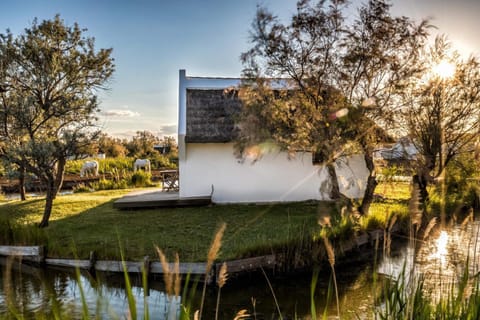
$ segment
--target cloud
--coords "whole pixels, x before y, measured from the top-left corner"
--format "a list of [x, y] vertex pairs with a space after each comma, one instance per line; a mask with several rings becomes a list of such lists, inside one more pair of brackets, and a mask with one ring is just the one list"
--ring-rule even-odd
[[164, 124], [166, 125], [161, 125], [159, 130], [160, 136], [172, 136], [177, 135], [177, 125], [175, 124]]
[[126, 139], [130, 139], [136, 135], [136, 131], [132, 130], [127, 130], [127, 131], [109, 132], [107, 133], [111, 136], [116, 137], [114, 138]]
[[101, 115], [109, 117], [128, 118], [136, 117], [140, 116], [140, 113], [131, 110], [123, 109], [109, 109], [111, 110], [106, 110], [101, 112]]

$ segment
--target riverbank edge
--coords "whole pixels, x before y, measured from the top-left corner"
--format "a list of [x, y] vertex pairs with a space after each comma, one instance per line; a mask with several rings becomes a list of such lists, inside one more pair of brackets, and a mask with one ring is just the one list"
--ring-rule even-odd
[[[152, 261], [149, 256], [144, 257], [142, 261], [126, 261], [104, 260], [96, 260], [94, 252], [90, 252], [90, 260], [63, 259], [57, 258], [48, 258], [45, 254], [45, 246], [0, 246], [0, 256], [20, 259], [22, 263], [31, 264], [39, 267], [75, 269], [85, 270], [93, 273], [97, 271], [103, 272], [122, 273], [126, 271], [128, 273], [146, 273], [147, 276], [152, 275], [164, 275], [164, 269], [161, 263], [157, 261]], [[277, 254], [271, 254], [260, 256], [219, 262], [214, 264], [209, 273], [201, 280], [206, 280], [208, 284], [215, 284], [221, 265], [226, 262], [229, 278], [231, 278], [262, 269], [277, 269], [280, 265], [280, 260]], [[335, 249], [345, 255], [366, 245], [373, 245], [374, 243], [383, 239], [385, 235], [385, 230], [381, 229], [377, 229], [357, 235], [351, 239], [340, 243]], [[192, 263], [184, 263], [179, 263], [179, 271], [180, 275], [187, 275], [204, 277], [207, 264], [206, 262]], [[168, 263], [169, 270], [174, 270], [174, 263]], [[395, 227], [389, 233], [398, 231]]]

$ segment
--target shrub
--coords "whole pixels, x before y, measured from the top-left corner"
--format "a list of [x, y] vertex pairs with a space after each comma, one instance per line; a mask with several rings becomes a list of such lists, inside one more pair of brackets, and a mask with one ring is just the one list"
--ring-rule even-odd
[[92, 185], [93, 188], [98, 191], [99, 190], [107, 190], [118, 189], [116, 188], [115, 187], [115, 183], [113, 180], [101, 179], [96, 182], [93, 182]]
[[103, 174], [115, 172], [125, 172], [132, 171], [134, 159], [130, 157], [120, 157], [118, 158], [111, 158], [101, 159], [99, 162], [99, 173]]
[[80, 193], [91, 192], [95, 190], [89, 186], [82, 183], [73, 186], [73, 192], [76, 193]]
[[65, 167], [65, 173], [68, 174], [79, 174], [85, 160], [68, 160]]
[[130, 184], [135, 187], [150, 187], [155, 185], [151, 180], [151, 174], [140, 170], [131, 175], [130, 180]]

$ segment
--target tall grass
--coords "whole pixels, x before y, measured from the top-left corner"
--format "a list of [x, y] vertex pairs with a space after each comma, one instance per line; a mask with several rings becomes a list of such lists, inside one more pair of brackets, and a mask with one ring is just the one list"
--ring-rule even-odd
[[0, 220], [0, 243], [4, 245], [21, 245], [25, 246], [32, 245], [43, 245], [47, 243], [48, 239], [45, 230], [39, 228], [34, 225], [30, 224], [22, 224], [21, 222], [8, 219], [1, 217]]

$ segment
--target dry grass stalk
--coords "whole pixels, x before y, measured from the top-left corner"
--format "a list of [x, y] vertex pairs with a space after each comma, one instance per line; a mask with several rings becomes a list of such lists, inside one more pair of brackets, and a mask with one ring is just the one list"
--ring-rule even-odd
[[387, 220], [385, 224], [384, 237], [384, 253], [388, 256], [390, 256], [391, 252], [391, 233], [394, 226], [399, 216], [395, 215], [391, 215], [389, 220]]
[[16, 300], [14, 295], [12, 279], [12, 272], [13, 264], [15, 257], [7, 257], [6, 265], [5, 269], [5, 273], [3, 274], [4, 284], [5, 302], [7, 306], [14, 306], [14, 303]]
[[331, 218], [330, 214], [323, 211], [319, 213], [318, 220], [318, 224], [322, 227], [331, 227]]
[[465, 228], [469, 223], [474, 221], [474, 213], [472, 208], [470, 208], [469, 213], [462, 222], [461, 227], [461, 228]]
[[160, 259], [161, 264], [163, 269], [163, 276], [167, 293], [168, 295], [172, 295], [173, 293], [173, 275], [171, 271], [167, 260], [165, 255], [161, 249], [157, 246], [155, 246], [155, 248]]
[[385, 244], [386, 254], [387, 256], [391, 256], [391, 239], [390, 232], [385, 239]]
[[421, 225], [422, 219], [422, 212], [420, 209], [420, 192], [417, 186], [415, 185], [414, 185], [409, 203], [409, 210], [411, 218], [411, 222], [414, 227], [415, 225], [415, 229], [417, 233]]
[[205, 274], [205, 279], [203, 287], [202, 296], [200, 304], [200, 308], [198, 314], [198, 319], [201, 320], [202, 318], [203, 309], [206, 292], [206, 286], [211, 269], [215, 260], [216, 259], [221, 247], [223, 235], [225, 231], [226, 227], [226, 223], [222, 223], [222, 224], [216, 233], [209, 250], [207, 258], [207, 262]]
[[174, 272], [174, 292], [176, 297], [180, 296], [181, 289], [181, 285], [180, 266], [180, 261], [178, 253], [177, 252], [175, 257]]
[[340, 320], [340, 314], [340, 309], [338, 292], [338, 288], [336, 278], [335, 267], [334, 269], [335, 261], [335, 255], [333, 247], [330, 242], [328, 238], [327, 236], [323, 237], [324, 242], [328, 257], [328, 260], [330, 264], [332, 271], [334, 286], [336, 299], [337, 309], [337, 315]]
[[234, 319], [234, 320], [238, 320], [250, 318], [250, 314], [248, 314], [248, 310], [244, 309], [243, 309], [239, 311], [238, 311]]
[[210, 247], [207, 258], [207, 263], [206, 272], [209, 273], [214, 262], [220, 250], [223, 236], [224, 232], [226, 228], [226, 223], [222, 223], [222, 224], [215, 235], [215, 236]]
[[224, 262], [221, 267], [218, 276], [217, 283], [219, 288], [222, 288], [225, 284], [228, 278], [227, 268], [227, 264]]
[[218, 320], [218, 316], [220, 301], [220, 297], [221, 289], [225, 284], [227, 280], [228, 275], [227, 272], [227, 264], [224, 262], [221, 267], [219, 272], [217, 282], [219, 289], [217, 295], [217, 302], [215, 312], [215, 320]]
[[326, 250], [328, 256], [328, 260], [331, 266], [333, 267], [335, 264], [335, 254], [332, 246], [328, 238], [329, 237], [323, 237], [324, 242]]
[[425, 240], [430, 234], [433, 229], [437, 223], [437, 218], [435, 217], [433, 217], [429, 222], [426, 228], [423, 236], [423, 240]]
[[398, 218], [398, 217], [396, 214], [392, 216], [389, 223], [388, 227], [388, 231], [391, 232], [392, 229], [396, 222]]

